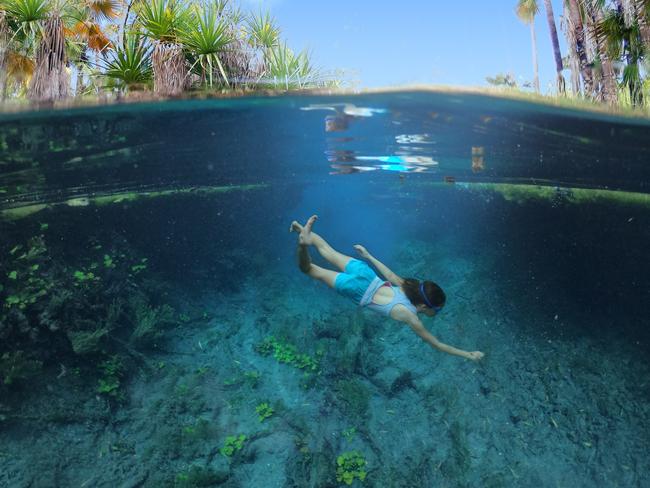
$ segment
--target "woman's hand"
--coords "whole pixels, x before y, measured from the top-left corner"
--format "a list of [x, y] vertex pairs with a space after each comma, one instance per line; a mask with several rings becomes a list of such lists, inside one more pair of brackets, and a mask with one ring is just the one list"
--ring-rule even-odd
[[479, 351], [475, 351], [471, 352], [468, 352], [466, 357], [471, 360], [476, 361], [478, 361], [484, 357], [484, 353], [483, 353]]
[[358, 252], [361, 257], [366, 259], [369, 258], [370, 255], [364, 246], [358, 244], [353, 246], [357, 252]]

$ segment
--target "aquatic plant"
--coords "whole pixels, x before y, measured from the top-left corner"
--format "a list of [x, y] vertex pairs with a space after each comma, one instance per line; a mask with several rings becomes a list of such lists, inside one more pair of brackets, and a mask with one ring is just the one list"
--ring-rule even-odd
[[93, 354], [101, 351], [103, 341], [108, 334], [108, 330], [105, 326], [92, 331], [68, 331], [67, 336], [70, 341], [73, 350], [77, 355]]
[[254, 371], [246, 371], [228, 379], [224, 380], [224, 385], [229, 386], [241, 385], [245, 383], [251, 388], [254, 389], [258, 387], [262, 376], [258, 371], [252, 370]]
[[189, 488], [210, 487], [222, 483], [228, 478], [228, 474], [223, 472], [219, 472], [209, 467], [205, 467], [196, 465], [192, 465], [186, 470], [176, 475], [173, 486], [176, 488]]
[[199, 418], [196, 422], [184, 426], [181, 431], [182, 440], [187, 443], [191, 442], [195, 442], [199, 440], [206, 440], [210, 438], [213, 430], [209, 421], [203, 418]]
[[161, 338], [166, 328], [176, 323], [174, 308], [166, 304], [156, 307], [152, 307], [143, 295], [134, 295], [129, 302], [135, 316], [134, 321], [135, 326], [131, 334], [130, 341], [135, 344], [141, 346], [150, 346], [154, 344], [156, 340]]
[[46, 254], [47, 250], [42, 234], [29, 239], [25, 251], [22, 244], [15, 245], [9, 252], [9, 259], [5, 264], [5, 274], [8, 280], [2, 287], [0, 291], [5, 293], [4, 308], [10, 310], [14, 307], [22, 311], [42, 300], [55, 285], [53, 281], [48, 279], [44, 272], [50, 263]]
[[342, 433], [343, 437], [350, 443], [353, 439], [356, 433], [356, 428], [353, 427], [345, 429]]
[[73, 274], [73, 276], [78, 283], [80, 283], [98, 281], [100, 278], [96, 276], [93, 272], [88, 272], [80, 270], [76, 270]]
[[302, 369], [308, 372], [316, 372], [319, 368], [319, 361], [306, 354], [299, 353], [295, 345], [286, 342], [282, 342], [274, 337], [270, 336], [262, 341], [261, 343], [255, 346], [255, 350], [263, 356], [267, 356], [271, 354], [278, 362], [288, 364], [297, 368]]
[[237, 452], [241, 450], [247, 438], [247, 436], [243, 434], [238, 434], [240, 435], [228, 436], [226, 439], [224, 445], [220, 450], [221, 454], [227, 457], [231, 457]]
[[440, 468], [442, 472], [448, 479], [456, 481], [463, 480], [471, 466], [471, 461], [467, 438], [464, 430], [458, 421], [454, 421], [451, 425], [449, 432], [451, 440], [451, 448], [450, 452]]
[[360, 451], [351, 451], [345, 452], [338, 456], [336, 460], [336, 480], [339, 482], [343, 482], [348, 485], [351, 485], [355, 479], [359, 479], [359, 481], [364, 481], [367, 474], [365, 468], [367, 462]]
[[121, 383], [121, 379], [124, 375], [125, 367], [120, 356], [115, 355], [99, 363], [99, 369], [102, 373], [102, 375], [98, 380], [97, 392], [101, 394], [106, 395], [115, 399], [121, 399], [123, 394], [120, 389]]
[[552, 205], [565, 204], [578, 204], [603, 203], [618, 205], [638, 205], [644, 207], [650, 207], [650, 194], [598, 189], [578, 188], [498, 183], [472, 183], [457, 187], [467, 189], [471, 191], [489, 191], [498, 193], [506, 200], [513, 203], [522, 204], [537, 201], [545, 201]]
[[266, 402], [265, 402], [258, 405], [257, 405], [255, 410], [258, 416], [259, 421], [262, 422], [267, 418], [271, 417], [274, 413], [274, 409]]
[[336, 382], [333, 389], [337, 399], [339, 406], [347, 416], [354, 421], [362, 422], [367, 415], [369, 407], [370, 397], [370, 390], [362, 383], [358, 380], [354, 379], [349, 379], [345, 380], [340, 380]]
[[2, 384], [8, 386], [14, 384], [15, 382], [27, 379], [32, 376], [38, 374], [41, 370], [43, 362], [29, 358], [24, 351], [5, 352], [0, 357], [0, 377]]

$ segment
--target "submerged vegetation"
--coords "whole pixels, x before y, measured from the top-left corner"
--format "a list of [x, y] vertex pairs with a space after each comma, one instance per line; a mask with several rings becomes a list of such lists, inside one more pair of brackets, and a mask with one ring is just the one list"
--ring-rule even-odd
[[142, 0], [0, 0], [0, 98], [27, 98], [31, 100], [58, 100], [76, 96], [152, 91], [159, 96], [175, 96], [190, 90], [245, 90], [270, 88], [291, 89], [334, 85], [335, 81], [313, 65], [307, 52], [295, 53], [281, 38], [280, 30], [269, 13], [246, 13], [228, 0], [206, 1]]

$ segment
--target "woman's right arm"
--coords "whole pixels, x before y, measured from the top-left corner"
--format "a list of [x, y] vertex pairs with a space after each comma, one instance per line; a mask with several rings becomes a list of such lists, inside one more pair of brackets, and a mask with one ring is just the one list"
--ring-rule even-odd
[[427, 330], [417, 316], [411, 313], [406, 312], [408, 315], [401, 316], [401, 314], [393, 318], [407, 323], [411, 328], [424, 342], [428, 343], [431, 347], [443, 352], [476, 361], [481, 359], [484, 355], [481, 351], [465, 351], [443, 343], [440, 341]]
[[403, 282], [403, 279], [392, 271], [384, 264], [378, 260], [368, 252], [364, 246], [360, 245], [355, 245], [354, 247], [362, 257], [366, 259], [389, 281], [393, 284], [397, 286], [401, 286]]

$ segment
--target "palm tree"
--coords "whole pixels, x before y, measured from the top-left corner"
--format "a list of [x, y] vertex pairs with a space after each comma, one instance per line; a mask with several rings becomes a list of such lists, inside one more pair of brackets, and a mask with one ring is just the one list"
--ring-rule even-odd
[[6, 39], [3, 48], [4, 53], [2, 62], [5, 68], [4, 93], [6, 94], [8, 89], [15, 94], [24, 94], [34, 73], [35, 65], [34, 60], [41, 31], [41, 23], [46, 19], [50, 9], [49, 3], [44, 0], [7, 0], [1, 3], [4, 14], [3, 38]]
[[563, 64], [558, 37], [551, 0], [544, 0], [545, 7], [548, 26], [549, 26], [549, 30], [553, 47], [553, 51], [556, 68], [556, 84], [558, 93], [563, 94], [565, 93], [565, 81], [562, 73], [563, 69]]
[[639, 106], [643, 104], [643, 92], [642, 65], [648, 46], [644, 44], [639, 23], [639, 18], [629, 13], [622, 1], [617, 1], [615, 9], [608, 11], [595, 27], [597, 36], [604, 45], [610, 59], [624, 60], [625, 64], [622, 73], [622, 85], [627, 87], [632, 105]]
[[311, 63], [308, 52], [302, 51], [296, 55], [287, 45], [286, 42], [275, 46], [268, 51], [268, 59], [265, 61], [267, 68], [264, 74], [265, 81], [270, 84], [275, 88], [282, 87], [286, 90], [295, 89], [302, 89], [315, 86], [322, 85], [322, 77], [319, 72]]
[[277, 26], [275, 20], [267, 11], [264, 15], [261, 11], [258, 15], [252, 14], [247, 20], [247, 41], [248, 45], [259, 53], [257, 57], [257, 65], [255, 71], [258, 78], [263, 77], [268, 68], [268, 63], [271, 56], [271, 51], [279, 45], [280, 41], [280, 30]]
[[65, 5], [45, 0], [6, 0], [4, 3], [5, 19], [13, 32], [4, 49], [4, 62], [8, 74], [18, 86], [27, 87], [27, 96], [34, 100], [54, 100], [64, 98], [68, 95], [69, 78], [66, 68], [66, 45], [64, 25], [62, 19], [62, 12]]
[[40, 41], [36, 53], [34, 74], [30, 82], [28, 93], [29, 99], [40, 101], [48, 101], [67, 98], [69, 89], [69, 76], [66, 70], [66, 47], [64, 25], [59, 11], [55, 9], [44, 22]]
[[4, 100], [6, 93], [7, 71], [7, 52], [11, 33], [10, 28], [6, 19], [6, 13], [4, 10], [0, 10], [0, 100]]
[[[84, 92], [84, 72], [88, 73], [90, 62], [87, 51], [94, 54], [96, 61], [100, 56], [105, 57], [108, 50], [113, 46], [106, 29], [110, 29], [111, 23], [121, 15], [122, 0], [83, 0], [78, 3], [71, 3], [68, 15], [72, 23], [69, 31], [74, 41], [74, 48], [70, 50], [70, 58], [75, 60], [74, 64], [77, 70], [75, 94], [78, 95]], [[95, 61], [95, 68], [99, 63]]]
[[[584, 83], [584, 92], [585, 96], [590, 96], [593, 92], [593, 79], [592, 64], [588, 57], [586, 45], [585, 31], [582, 16], [581, 6], [579, 0], [567, 0], [565, 4], [565, 10], [568, 10], [568, 19], [567, 34], [569, 42], [573, 50], [573, 54], [578, 66], [575, 66], [575, 60], [572, 67], [574, 72], [572, 76], [577, 76], [576, 69], [578, 67]], [[574, 83], [574, 92], [579, 93], [579, 85], [577, 91]]]
[[189, 14], [185, 4], [172, 0], [147, 0], [139, 5], [137, 23], [141, 26], [144, 35], [148, 37], [153, 43], [152, 61], [154, 84], [154, 92], [164, 96], [175, 96], [180, 94], [187, 85], [187, 69], [186, 62], [180, 39], [181, 35], [188, 27], [188, 18]]
[[180, 35], [181, 41], [195, 59], [194, 66], [199, 65], [201, 74], [201, 80], [208, 83], [208, 86], [213, 87], [213, 75], [217, 70], [227, 87], [229, 84], [228, 77], [222, 61], [223, 54], [233, 40], [229, 27], [229, 24], [218, 4], [210, 4], [201, 11], [198, 6], [194, 6], [191, 17], [186, 28]]
[[616, 103], [618, 98], [616, 77], [610, 57], [607, 51], [606, 44], [598, 33], [598, 24], [602, 21], [604, 14], [605, 0], [583, 0], [582, 4], [588, 38], [595, 56], [593, 64], [594, 86], [593, 84], [595, 98], [610, 104]]
[[529, 24], [531, 33], [532, 54], [534, 71], [534, 87], [536, 92], [539, 93], [540, 89], [538, 68], [536, 34], [535, 35], [534, 21], [535, 17], [538, 12], [538, 5], [536, 0], [518, 0], [516, 11], [517, 15], [522, 22], [526, 24]]
[[146, 47], [138, 35], [132, 33], [126, 35], [126, 41], [123, 46], [119, 46], [112, 50], [107, 60], [102, 63], [103, 72], [105, 76], [109, 78], [114, 86], [123, 91], [128, 91], [141, 89], [149, 85], [152, 80], [151, 51], [151, 47]]

